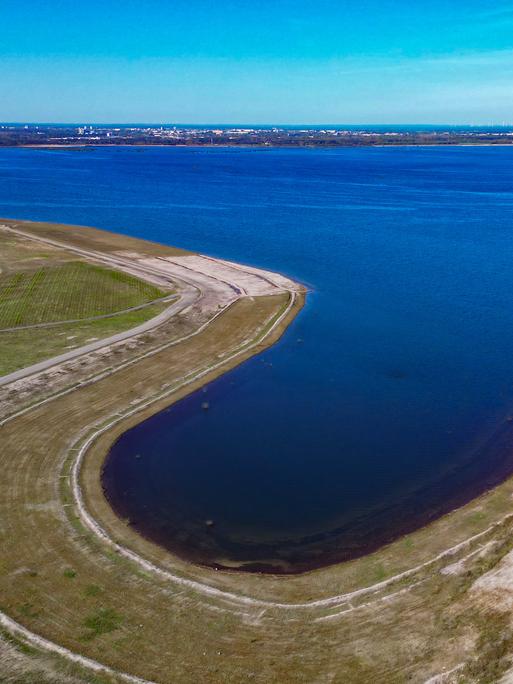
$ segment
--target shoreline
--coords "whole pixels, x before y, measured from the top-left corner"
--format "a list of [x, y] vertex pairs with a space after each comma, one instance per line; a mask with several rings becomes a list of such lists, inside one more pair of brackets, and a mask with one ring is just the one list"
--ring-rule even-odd
[[[503, 624], [493, 621], [513, 592], [507, 573], [513, 551], [512, 478], [426, 526], [366, 557], [297, 575], [278, 576], [241, 572], [219, 572], [178, 559], [121, 522], [101, 493], [90, 494], [98, 484], [97, 472], [111, 440], [150, 413], [169, 405], [168, 391], [178, 400], [195, 389], [162, 386], [165, 373], [181, 376], [176, 352], [177, 338], [193, 331], [185, 327], [164, 345], [163, 339], [91, 377], [33, 404], [0, 424], [4, 461], [0, 515], [4, 523], [0, 588], [4, 600], [0, 620], [4, 629], [41, 650], [47, 659], [51, 651], [62, 657], [57, 665], [64, 670], [68, 662], [131, 681], [154, 681], [160, 684], [217, 679], [234, 684], [258, 671], [257, 682], [279, 679], [295, 682], [336, 675], [347, 681], [392, 681], [403, 675], [418, 682], [468, 666], [476, 668], [474, 643], [485, 649], [501, 641]], [[187, 368], [196, 368], [208, 349], [213, 358], [223, 350], [216, 340], [221, 333], [234, 348], [249, 336], [238, 327], [251, 315], [259, 322], [276, 312], [276, 299], [266, 297], [257, 311], [247, 297], [237, 301], [200, 334], [188, 340]], [[72, 468], [83, 442], [106, 427], [88, 449], [80, 481], [88, 510], [109, 537], [100, 540], [81, 521], [72, 495]], [[84, 638], [84, 623], [102, 609], [120, 618], [120, 628], [95, 639]], [[367, 659], [363, 671], [352, 655], [357, 648]], [[411, 638], [417, 648], [414, 663], [411, 658]], [[243, 667], [232, 655], [244, 653]], [[109, 429], [109, 417], [121, 421]], [[129, 550], [128, 557], [119, 552], [118, 546]], [[197, 381], [199, 387], [209, 380], [207, 376]], [[217, 671], [212, 675], [212, 657]], [[25, 610], [28, 595], [32, 604]], [[148, 399], [153, 406], [141, 406]]]
[[[209, 263], [235, 269], [242, 277], [247, 276], [260, 278], [269, 289], [291, 284], [291, 289], [282, 291], [288, 293], [289, 300], [285, 307], [257, 337], [249, 343], [245, 342], [242, 348], [237, 350], [232, 356], [213, 365], [189, 378], [178, 387], [171, 390], [166, 399], [166, 407], [170, 406], [186, 396], [225, 374], [237, 366], [268, 348], [279, 340], [304, 305], [306, 294], [306, 288], [278, 274], [232, 262], [227, 262], [209, 257], [196, 256], [176, 256], [175, 261], [197, 258], [207, 259]], [[112, 344], [114, 338], [108, 338], [86, 346], [92, 349], [80, 348], [72, 352], [37, 363], [31, 367], [21, 369], [0, 378], [0, 387], [16, 385], [27, 377], [30, 381], [33, 375], [38, 376], [46, 370]], [[4, 228], [15, 235], [64, 248], [83, 256], [93, 258], [96, 262], [105, 260], [98, 253], [85, 250], [81, 247], [75, 246], [52, 240], [33, 233], [34, 227], [48, 225], [13, 219], [0, 219], [8, 223]], [[222, 283], [237, 292], [237, 296], [231, 298], [227, 305], [220, 300], [213, 303], [215, 314], [196, 330], [187, 335], [184, 340], [200, 334], [217, 319], [227, 315], [227, 311], [237, 303], [239, 297], [249, 296], [247, 291], [220, 279], [217, 284]], [[59, 398], [59, 392], [33, 405], [28, 406], [0, 421], [0, 427], [33, 409]], [[177, 316], [184, 307], [181, 303], [183, 284], [173, 296], [173, 303], [169, 310], [171, 316]], [[106, 261], [127, 272], [134, 271], [133, 264], [127, 271], [126, 266], [120, 259], [112, 261], [110, 257]], [[110, 504], [104, 493], [100, 472], [96, 479], [96, 492], [101, 494], [110, 507]], [[137, 327], [123, 334], [124, 338], [142, 334]], [[152, 407], [160, 402], [160, 396], [153, 396], [146, 403]], [[80, 390], [84, 383], [80, 383], [74, 387], [64, 390], [64, 394]], [[87, 234], [88, 227], [62, 226], [65, 230], [79, 229]], [[104, 378], [117, 372], [115, 368], [99, 376]], [[168, 343], [165, 347], [178, 345], [183, 341], [179, 339]], [[185, 300], [185, 310], [194, 305], [194, 301]], [[148, 322], [158, 321], [158, 325], [162, 325], [162, 314]], [[179, 276], [172, 274], [179, 284], [184, 273], [179, 272]], [[196, 301], [201, 287], [196, 282]], [[138, 409], [136, 413], [136, 423], [141, 420]], [[110, 234], [122, 239], [126, 238], [120, 234]], [[189, 274], [184, 282], [191, 284]], [[159, 249], [158, 243], [151, 243], [154, 248]], [[30, 231], [19, 230], [20, 226]], [[137, 366], [138, 358], [132, 361]], [[270, 295], [273, 300], [277, 295]], [[121, 525], [122, 519], [118, 518]]]
[[[347, 546], [337, 549], [337, 542], [343, 533], [343, 528], [313, 533], [293, 543], [298, 555], [319, 543], [318, 537], [322, 536], [321, 547], [327, 547], [317, 554], [319, 561], [296, 561], [293, 565], [279, 558], [281, 546], [266, 544], [275, 550], [275, 555], [269, 552], [267, 561], [263, 559], [226, 558], [227, 563], [208, 560], [185, 547], [178, 548], [161, 535], [155, 527], [148, 528], [138, 520], [129, 522], [129, 527], [146, 540], [183, 561], [210, 570], [219, 570], [229, 573], [272, 575], [279, 577], [288, 577], [310, 573], [365, 558], [426, 528], [447, 516], [478, 500], [509, 480], [513, 474], [513, 451], [510, 446], [513, 429], [511, 422], [507, 420], [500, 422], [482, 446], [465, 465], [457, 466], [440, 480], [413, 491], [393, 503], [393, 507], [401, 518], [391, 531], [387, 528], [379, 531], [379, 520], [388, 508], [371, 510], [358, 521], [364, 525], [368, 519], [375, 521], [371, 531], [367, 530], [363, 539], [356, 548], [356, 539], [344, 537]], [[115, 495], [109, 493], [104, 478], [104, 470], [113, 446], [128, 433], [150, 420], [168, 412], [175, 404], [197, 395], [200, 404], [202, 384], [167, 405], [157, 398], [155, 408], [149, 404], [140, 421], [129, 419], [124, 430], [116, 431], [115, 436], [102, 447], [105, 454], [103, 462], [94, 461], [104, 496], [119, 520], [126, 525], [127, 518], [120, 510], [120, 503], [115, 501]], [[455, 479], [460, 482], [463, 476], [465, 480], [461, 489], [448, 498], [441, 495], [434, 511], [430, 505], [419, 518], [412, 515], [429, 490], [443, 491]], [[228, 380], [235, 366], [214, 377], [207, 384]], [[483, 463], [487, 464], [482, 472], [469, 475]]]
[[346, 145], [313, 144], [307, 145], [253, 144], [195, 144], [135, 143], [131, 144], [127, 143], [120, 144], [106, 143], [74, 144], [48, 144], [0, 145], [0, 149], [33, 149], [40, 150], [67, 149], [83, 151], [96, 148], [142, 148], [219, 149], [254, 149], [307, 150], [324, 150], [362, 149], [377, 148], [381, 149], [392, 148], [429, 148], [472, 147], [513, 147], [513, 139], [511, 142], [489, 143], [459, 142], [409, 143], [393, 143], [387, 144], [377, 143]]
[[[245, 561], [241, 559], [228, 559], [230, 563], [209, 562], [197, 557], [194, 553], [180, 552], [136, 523], [130, 525], [133, 530], [151, 544], [156, 544], [162, 549], [186, 563], [191, 563], [207, 569], [220, 570], [227, 572], [289, 576], [300, 575], [360, 559], [377, 552], [400, 539], [421, 530], [431, 523], [464, 506], [504, 482], [513, 472], [513, 462], [508, 467], [504, 466], [500, 473], [493, 473], [493, 484], [471, 484], [463, 491], [447, 500], [441, 500], [435, 512], [427, 510], [421, 522], [412, 520], [402, 521], [392, 535], [388, 532], [376, 533], [365, 543], [352, 551], [341, 549], [321, 553], [319, 562], [297, 563], [291, 565], [283, 564], [283, 568], [265, 561]], [[277, 335], [271, 335], [269, 341], [264, 343], [269, 334], [265, 334], [263, 339], [250, 345], [254, 351], [239, 351], [234, 355], [237, 360], [233, 362], [229, 359], [220, 363], [209, 369], [204, 380], [200, 380], [204, 372], [189, 379], [176, 390], [166, 393], [166, 401], [159, 395], [149, 399], [141, 409], [142, 413], [130, 410], [130, 415], [135, 414], [134, 420], [128, 421], [127, 427], [116, 436], [116, 440], [125, 433], [198, 391], [207, 384], [220, 379], [242, 363], [257, 355], [277, 342], [304, 305], [305, 299], [305, 289], [302, 285], [296, 296], [291, 289], [293, 296], [285, 312], [279, 316]], [[114, 437], [100, 464], [96, 464], [97, 469], [94, 484], [89, 483], [89, 495], [95, 498], [100, 492], [121, 525], [126, 525], [123, 517], [112, 500], [107, 494], [103, 479], [103, 471], [114, 441]], [[59, 359], [49, 359], [48, 361], [35, 364], [34, 369], [22, 369], [6, 376], [0, 377], [0, 386], [14, 383], [28, 371], [29, 375], [42, 372], [47, 367], [53, 367]], [[11, 232], [65, 248], [64, 244], [15, 230], [11, 226]], [[68, 245], [70, 251], [102, 260], [96, 253]], [[248, 269], [258, 273], [268, 273], [237, 263], [226, 262], [233, 268], [244, 271]], [[82, 356], [86, 351], [79, 349], [72, 353], [63, 355], [64, 362], [70, 358]], [[321, 536], [336, 539], [338, 530], [321, 532], [313, 537]], [[181, 311], [180, 296], [170, 309], [170, 317], [178, 315], [171, 310]], [[109, 337], [94, 344], [95, 349], [111, 344]], [[38, 225], [31, 222], [4, 219], [17, 225]], [[123, 336], [140, 335], [139, 330], [134, 328], [127, 331]], [[225, 308], [213, 315], [212, 321], [224, 314]], [[372, 518], [380, 516], [380, 511], [368, 512]], [[496, 430], [494, 436], [505, 429], [504, 425], [499, 425]], [[87, 232], [88, 227], [64, 226], [64, 228], [79, 228]], [[194, 335], [201, 332], [211, 321], [207, 321]], [[148, 322], [159, 321], [164, 316], [161, 314]], [[439, 487], [444, 483], [435, 483], [425, 488]], [[308, 547], [308, 536], [304, 541], [298, 544]], [[126, 265], [120, 260], [118, 267], [126, 269]], [[124, 423], [124, 419], [117, 419], [113, 424]], [[192, 306], [192, 300], [186, 302], [185, 308]], [[419, 492], [414, 492], [411, 496], [414, 501]], [[201, 257], [215, 262], [220, 261], [209, 257]], [[158, 250], [160, 246], [158, 243], [150, 243]], [[126, 236], [111, 233], [122, 239]], [[236, 286], [230, 284], [231, 289], [238, 290]], [[473, 467], [473, 460], [467, 467]], [[171, 344], [179, 344], [180, 339]], [[196, 296], [199, 289], [196, 283]], [[116, 369], [107, 374], [115, 373]]]
[[[0, 386], [7, 385], [25, 377], [37, 374], [64, 362], [71, 361], [84, 355], [141, 335], [161, 325], [209, 296], [215, 300], [208, 305], [214, 312], [242, 296], [261, 296], [263, 292], [254, 281], [265, 282], [267, 294], [274, 294], [284, 291], [305, 291], [304, 287], [286, 277], [256, 268], [207, 256], [184, 252], [171, 257], [166, 255], [166, 249], [177, 250], [160, 244], [163, 255], [148, 259], [137, 253], [108, 252], [86, 249], [80, 244], [69, 244], [30, 232], [30, 226], [43, 226], [50, 225], [12, 219], [0, 219], [0, 231], [77, 254], [80, 258], [102, 264], [150, 282], [160, 283], [169, 287], [169, 283], [177, 285], [177, 294], [167, 309], [145, 323], [112, 336], [42, 361], [0, 377]], [[85, 231], [92, 230], [81, 226], [63, 226], [71, 231]], [[223, 279], [223, 275], [228, 269], [233, 282]], [[159, 251], [159, 244], [147, 242], [153, 249]], [[67, 321], [60, 321], [51, 325], [61, 325]], [[250, 278], [249, 288], [243, 284]], [[94, 230], [100, 234], [107, 231]], [[169, 301], [169, 294], [163, 298]], [[125, 238], [120, 233], [117, 238]], [[20, 226], [28, 230], [20, 230]]]
[[[224, 377], [244, 363], [260, 354], [278, 342], [303, 307], [305, 295], [301, 294], [292, 298], [284, 310], [264, 333], [262, 338], [252, 341], [247, 349], [243, 348], [225, 361], [212, 368], [207, 368], [164, 395], [150, 398], [141, 406], [124, 415], [115, 414], [106, 428], [102, 428], [89, 439], [86, 448], [81, 447], [78, 458], [73, 466], [74, 472], [72, 487], [73, 495], [79, 506], [84, 523], [102, 539], [110, 537], [97, 522], [97, 518], [88, 512], [88, 505], [98, 505], [99, 500], [108, 506], [111, 513], [109, 523], [111, 527], [114, 516], [119, 525], [126, 529], [126, 521], [113, 504], [112, 500], [107, 496], [103, 479], [103, 473], [109, 453], [111, 445], [131, 428], [141, 424], [152, 417], [168, 410], [179, 402], [200, 392], [202, 388]], [[173, 549], [157, 542], [134, 526], [129, 526], [146, 542], [157, 545], [162, 550], [181, 562], [214, 569], [214, 566], [199, 563], [175, 553]], [[128, 549], [118, 546], [119, 553], [126, 554]], [[97, 451], [97, 442], [101, 437], [102, 446]], [[232, 569], [223, 567], [228, 573]], [[133, 557], [129, 551], [127, 557]]]

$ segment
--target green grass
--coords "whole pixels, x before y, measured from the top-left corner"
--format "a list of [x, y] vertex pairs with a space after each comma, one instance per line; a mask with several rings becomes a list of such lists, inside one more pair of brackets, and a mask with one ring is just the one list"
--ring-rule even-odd
[[0, 376], [80, 346], [93, 339], [101, 339], [121, 331], [132, 328], [155, 316], [166, 308], [166, 303], [157, 303], [141, 309], [127, 312], [111, 318], [100, 319], [79, 323], [58, 325], [51, 328], [40, 328], [24, 329], [0, 333]]
[[84, 591], [84, 595], [88, 597], [96, 597], [102, 593], [102, 590], [100, 586], [92, 584], [91, 584], [86, 587]]
[[21, 639], [3, 629], [0, 629], [0, 638], [2, 639], [22, 653], [26, 655], [33, 655], [37, 653], [36, 649], [33, 648], [27, 644]]
[[112, 313], [150, 302], [165, 295], [160, 289], [127, 274], [84, 262], [74, 261], [68, 263], [47, 267], [42, 267], [30, 272], [20, 271], [0, 278], [0, 329], [52, 322], [89, 318]]
[[110, 608], [100, 608], [100, 609], [88, 616], [84, 621], [84, 625], [88, 631], [82, 638], [86, 640], [90, 640], [98, 636], [112, 632], [120, 627], [123, 619], [120, 615]]

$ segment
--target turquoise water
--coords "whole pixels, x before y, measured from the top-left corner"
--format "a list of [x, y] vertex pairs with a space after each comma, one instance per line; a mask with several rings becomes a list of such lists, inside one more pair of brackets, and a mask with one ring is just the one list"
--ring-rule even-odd
[[[513, 470], [509, 414], [513, 407], [513, 150], [508, 148], [406, 148], [330, 150], [152, 149], [121, 148], [86, 151], [0, 150], [0, 215], [98, 226], [280, 271], [307, 284], [312, 290], [305, 308], [279, 344], [184, 401], [126, 433], [111, 451], [104, 474], [105, 490], [116, 510], [142, 532], [186, 558], [211, 565], [292, 572], [361, 555], [443, 513], [503, 479]], [[212, 408], [207, 412], [200, 410], [206, 395]]]

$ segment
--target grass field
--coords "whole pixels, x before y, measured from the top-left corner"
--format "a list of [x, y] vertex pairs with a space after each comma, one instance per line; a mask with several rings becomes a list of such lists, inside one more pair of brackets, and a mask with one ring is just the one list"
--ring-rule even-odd
[[0, 329], [60, 321], [89, 318], [112, 313], [134, 307], [162, 297], [165, 293], [156, 287], [127, 274], [80, 261], [73, 261], [65, 264], [39, 268], [33, 271], [20, 271], [0, 277]]
[[[1, 243], [0, 256], [0, 376], [78, 347], [92, 340], [101, 339], [136, 326], [157, 315], [166, 308], [166, 304], [156, 300], [170, 294], [149, 283], [127, 274], [78, 259], [67, 251], [10, 235]], [[145, 308], [129, 310], [141, 306]]]
[[163, 303], [158, 303], [133, 311], [129, 311], [116, 316], [78, 323], [57, 325], [51, 328], [33, 328], [16, 330], [8, 332], [0, 332], [0, 376], [30, 365], [73, 349], [93, 340], [101, 339], [136, 326], [157, 315], [166, 308], [167, 304]]

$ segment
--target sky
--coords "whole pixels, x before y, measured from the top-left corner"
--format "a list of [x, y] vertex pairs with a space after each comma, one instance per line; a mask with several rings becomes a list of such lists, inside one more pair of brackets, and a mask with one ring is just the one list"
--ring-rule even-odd
[[513, 3], [460, 0], [164, 0], [81, 0], [0, 0], [2, 35], [0, 46], [0, 122], [100, 122], [306, 124], [370, 124], [375, 123], [490, 124], [513, 123]]

